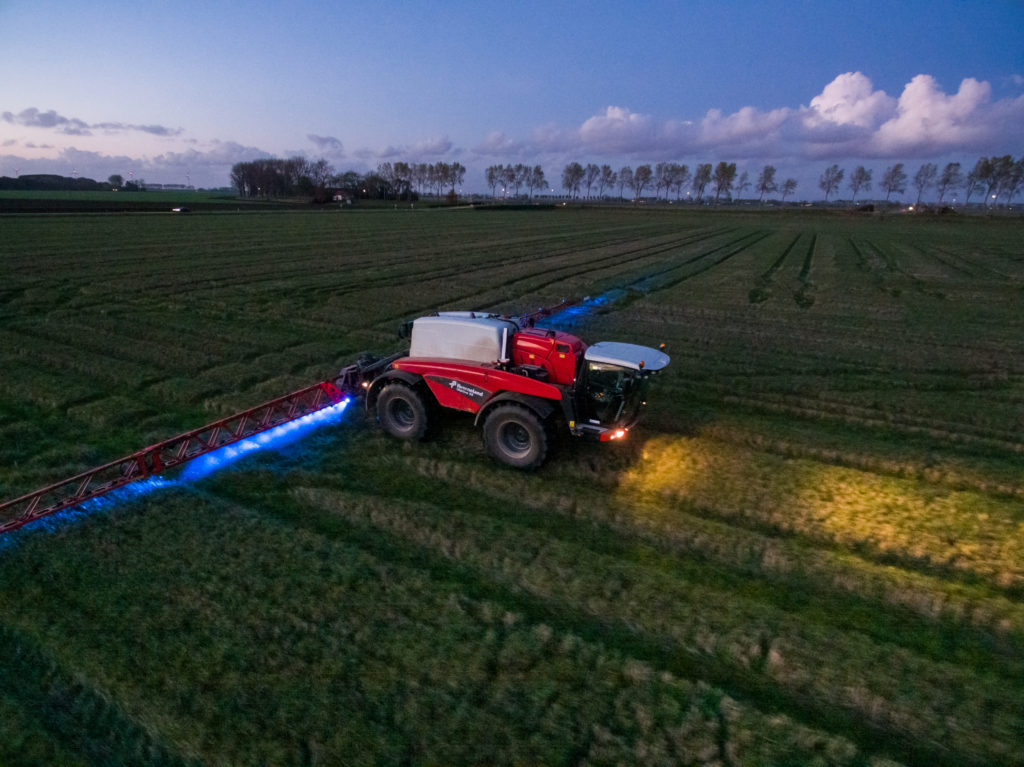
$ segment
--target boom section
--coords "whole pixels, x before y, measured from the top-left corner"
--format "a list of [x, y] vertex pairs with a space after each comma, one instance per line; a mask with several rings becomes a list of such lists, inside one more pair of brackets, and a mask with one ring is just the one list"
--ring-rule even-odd
[[40, 489], [0, 505], [0, 534], [8, 532], [116, 489], [183, 464], [197, 457], [337, 403], [346, 395], [333, 384], [324, 381], [150, 446], [125, 457]]

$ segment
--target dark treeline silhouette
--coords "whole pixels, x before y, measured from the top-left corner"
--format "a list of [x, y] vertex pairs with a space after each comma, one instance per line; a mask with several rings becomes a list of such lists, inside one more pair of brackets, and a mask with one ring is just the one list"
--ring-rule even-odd
[[[607, 164], [600, 166], [591, 163], [585, 166], [577, 162], [567, 164], [561, 174], [561, 185], [571, 198], [606, 199], [617, 196], [621, 200], [626, 199], [626, 192], [633, 201], [644, 199], [673, 199], [681, 202], [685, 193], [687, 201], [701, 203], [709, 185], [713, 188], [715, 205], [722, 200], [735, 199], [753, 186], [746, 170], [737, 176], [737, 164], [723, 161], [714, 166], [710, 163], [698, 164], [691, 169], [689, 165], [667, 162], [623, 167], [616, 171]], [[761, 171], [755, 189], [762, 201], [766, 194], [781, 192], [782, 202], [796, 190], [796, 179], [787, 179], [780, 185], [775, 182], [776, 168], [767, 164]], [[488, 168], [488, 184], [494, 189], [493, 178], [501, 178], [502, 165]], [[543, 177], [540, 165], [535, 169]]]
[[340, 194], [349, 199], [415, 200], [422, 194], [432, 193], [440, 197], [447, 191], [449, 195], [456, 196], [456, 190], [463, 182], [466, 170], [460, 163], [427, 163], [388, 162], [378, 165], [375, 171], [364, 174], [349, 170], [338, 174], [326, 160], [310, 161], [300, 157], [286, 159], [265, 159], [236, 163], [231, 170], [232, 184], [241, 197], [282, 197], [311, 196], [315, 202], [324, 202]]
[[231, 172], [231, 181], [239, 196], [252, 198], [259, 197], [291, 197], [299, 195], [311, 195], [315, 200], [322, 201], [326, 199], [328, 186], [333, 175], [333, 170], [326, 160], [310, 161], [300, 156], [286, 159], [261, 159], [233, 164]]
[[[262, 159], [236, 163], [231, 169], [231, 181], [239, 196], [250, 198], [308, 197], [317, 202], [326, 202], [340, 195], [348, 199], [417, 200], [423, 194], [456, 199], [467, 169], [459, 163], [430, 163], [386, 162], [364, 175], [350, 170], [338, 174], [327, 161], [295, 157], [287, 159]], [[792, 177], [777, 183], [775, 166], [764, 165], [754, 183], [745, 171], [737, 176], [736, 163], [700, 164], [695, 166], [673, 163], [648, 164], [614, 170], [609, 166], [571, 162], [561, 172], [561, 185], [570, 198], [607, 199], [611, 197], [641, 199], [645, 194], [656, 199], [703, 201], [708, 187], [714, 191], [714, 202], [739, 199], [749, 188], [761, 202], [774, 195], [783, 202], [794, 194], [798, 183]], [[940, 205], [949, 201], [969, 205], [972, 198], [986, 206], [1009, 205], [1024, 188], [1024, 157], [1003, 156], [981, 157], [967, 173], [958, 162], [947, 163], [941, 170], [935, 163], [924, 163], [911, 178], [900, 162], [887, 167], [877, 183], [887, 203], [914, 186], [918, 205], [926, 193], [933, 191]], [[51, 191], [107, 191], [112, 188], [145, 189], [141, 183], [122, 184], [116, 175], [105, 182], [83, 177], [67, 177], [54, 174], [31, 174], [0, 178], [0, 190]], [[531, 197], [550, 188], [541, 165], [495, 165], [486, 169], [485, 178], [493, 196], [519, 198], [523, 189]], [[852, 204], [865, 199], [872, 186], [874, 171], [859, 165], [847, 177], [845, 169], [834, 164], [825, 169], [818, 183], [826, 201], [837, 200], [846, 178]]]
[[[965, 175], [959, 162], [950, 162], [940, 171], [935, 163], [922, 164], [911, 180], [901, 162], [887, 167], [881, 178], [880, 190], [885, 192], [885, 201], [889, 202], [894, 194], [901, 195], [907, 191], [908, 183], [916, 189], [916, 204], [919, 205], [926, 192], [933, 189], [941, 206], [948, 200], [957, 202], [959, 193], [963, 193], [962, 204], [969, 204], [972, 196], [982, 195], [981, 203], [988, 207], [1001, 203], [1008, 206], [1024, 185], [1024, 157], [1016, 160], [1010, 155], [979, 158], [972, 169]], [[871, 190], [873, 171], [859, 165], [850, 176], [851, 203], [856, 203], [858, 194]], [[838, 165], [831, 165], [820, 177], [819, 186], [828, 202], [829, 195], [839, 189], [845, 173]]]
[[0, 189], [7, 190], [50, 191], [109, 191], [112, 187], [108, 182], [98, 182], [90, 178], [78, 177], [65, 177], [53, 174], [30, 174], [14, 177], [0, 177]]
[[[689, 165], [665, 162], [654, 165], [625, 166], [616, 171], [609, 166], [571, 162], [561, 172], [561, 185], [571, 199], [642, 199], [670, 199], [703, 202], [710, 186], [715, 205], [724, 200], [737, 200], [750, 189], [761, 203], [774, 195], [783, 202], [794, 194], [798, 182], [792, 178], [776, 181], [776, 167], [766, 164], [759, 172], [755, 183], [746, 170], [738, 174], [736, 163], [698, 164], [691, 169]], [[980, 157], [971, 171], [965, 173], [958, 162], [951, 162], [941, 169], [934, 163], [924, 163], [911, 178], [904, 169], [904, 163], [897, 163], [885, 169], [878, 184], [886, 202], [897, 199], [911, 186], [916, 190], [916, 205], [928, 191], [934, 191], [940, 206], [950, 199], [968, 206], [973, 196], [987, 207], [999, 204], [1009, 205], [1024, 186], [1024, 157], [1015, 160], [1011, 155]], [[485, 178], [493, 196], [520, 197], [520, 187], [527, 187], [532, 198], [534, 189], [546, 186], [541, 165], [493, 165], [486, 169]], [[825, 169], [817, 183], [826, 203], [837, 199], [847, 172], [834, 163]], [[872, 189], [873, 170], [859, 166], [849, 175], [850, 202], [856, 204], [858, 197]]]

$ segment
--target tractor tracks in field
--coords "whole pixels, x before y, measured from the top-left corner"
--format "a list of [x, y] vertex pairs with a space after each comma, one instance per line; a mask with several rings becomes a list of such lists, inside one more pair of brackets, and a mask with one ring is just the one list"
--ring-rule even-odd
[[[312, 293], [340, 296], [375, 288], [399, 287], [490, 270], [506, 262], [508, 252], [529, 249], [533, 242], [550, 245], [556, 239], [570, 240], [579, 235], [572, 232], [554, 236], [550, 234], [456, 244], [449, 242], [435, 243], [416, 253], [412, 262], [426, 265], [410, 269], [410, 254], [396, 245], [380, 250], [368, 250], [344, 259], [298, 260], [283, 268], [277, 262], [259, 262], [259, 273], [249, 275], [244, 284], [246, 288], [262, 285], [286, 284]], [[223, 275], [205, 275], [179, 284], [165, 294], [191, 293], [197, 290], [217, 290], [238, 281], [234, 272]], [[546, 251], [539, 249], [538, 255], [526, 258], [516, 257], [517, 261], [530, 261], [539, 258], [556, 258], [579, 251], [578, 246], [570, 246]], [[635, 232], [629, 231], [616, 235], [612, 233], [592, 248], [602, 248], [624, 242], [635, 242]], [[335, 276], [327, 285], [324, 277]]]
[[38, 642], [12, 626], [0, 622], [0, 642], [4, 649], [0, 661], [0, 673], [5, 681], [5, 692], [19, 694], [27, 716], [68, 753], [80, 757], [87, 764], [135, 764], [144, 754], [146, 763], [180, 767], [198, 766], [199, 762], [175, 752], [169, 743], [164, 741], [153, 727], [133, 717], [116, 699], [79, 673], [66, 668]]
[[900, 265], [898, 258], [891, 252], [869, 240], [864, 240], [859, 243], [851, 237], [848, 242], [855, 255], [858, 268], [870, 276], [877, 290], [896, 298], [902, 296], [904, 289], [908, 287], [920, 294], [932, 298], [945, 299], [944, 293], [931, 287], [923, 280]]
[[[400, 460], [421, 477], [421, 499], [404, 498], [402, 490], [393, 489], [380, 498], [329, 481], [264, 498], [238, 485], [222, 499], [299, 527], [366, 548], [387, 562], [424, 570], [440, 584], [456, 584], [468, 599], [491, 601], [534, 622], [617, 648], [630, 656], [684, 678], [717, 685], [766, 714], [785, 712], [801, 722], [849, 737], [869, 750], [892, 749], [914, 764], [953, 764], [947, 752], [928, 738], [909, 738], [887, 716], [902, 715], [909, 702], [898, 693], [871, 700], [855, 697], [826, 671], [813, 670], [825, 626], [808, 626], [781, 591], [791, 590], [796, 604], [807, 598], [802, 585], [812, 585], [827, 598], [836, 597], [830, 586], [785, 570], [776, 573], [777, 589], [765, 587], [778, 603], [761, 608], [741, 599], [734, 607], [707, 602], [703, 610], [690, 610], [686, 602], [700, 603], [718, 590], [740, 585], [734, 551], [711, 553], [694, 563], [688, 549], [720, 546], [726, 526], [694, 517], [699, 533], [680, 528], [685, 540], [667, 540], [657, 529], [641, 530], [611, 507], [609, 520], [592, 519], [581, 539], [580, 518], [589, 516], [591, 499], [566, 505], [564, 498], [533, 487], [524, 497], [515, 489], [529, 480], [480, 470], [474, 465], [408, 457]], [[885, 646], [885, 640], [833, 625], [828, 632], [851, 646], [851, 662], [863, 666]], [[922, 665], [930, 671], [943, 663], [924, 646], [899, 651], [896, 673]], [[532, 498], [508, 521], [494, 499], [509, 496]], [[771, 553], [790, 544], [765, 541], [765, 563]], [[792, 542], [794, 562], [802, 562], [800, 542]], [[762, 537], [756, 533], [741, 533], [755, 548]], [[449, 509], [437, 493], [453, 495]], [[870, 627], [870, 600], [862, 612]], [[927, 716], [942, 715], [941, 705]]]
[[[753, 288], [749, 291], [748, 298], [749, 302], [753, 304], [763, 303], [773, 296], [775, 285], [775, 276], [782, 268], [804, 234], [800, 232], [794, 238], [767, 270], [757, 277]], [[798, 286], [792, 293], [793, 299], [800, 308], [808, 308], [815, 303], [814, 284], [810, 278], [817, 240], [817, 234], [812, 234], [797, 279]]]
[[[909, 436], [925, 437], [947, 443], [1013, 454], [1024, 454], [1024, 443], [1014, 429], [998, 430], [931, 417], [889, 413], [872, 408], [793, 395], [768, 393], [750, 394], [727, 393], [723, 390], [720, 395], [723, 402], [740, 407], [766, 412], [797, 416], [803, 418], [839, 422], [852, 426], [893, 430]], [[1024, 498], [1024, 487], [999, 487], [998, 493]]]
[[[508, 292], [515, 289], [519, 295], [530, 292], [538, 292], [571, 279], [593, 274], [607, 268], [615, 269], [618, 274], [653, 258], [662, 258], [663, 266], [623, 280], [611, 277], [602, 285], [601, 290], [619, 289], [627, 293], [654, 294], [671, 289], [720, 265], [739, 255], [771, 235], [771, 231], [757, 230], [746, 232], [687, 257], [673, 258], [674, 254], [735, 234], [736, 229], [732, 226], [700, 230], [669, 239], [661, 238], [658, 242], [617, 249], [600, 257], [584, 261], [577, 257], [560, 268], [543, 264], [551, 256], [547, 254], [532, 259], [539, 267], [506, 283], [502, 288], [506, 295], [493, 301], [482, 300], [480, 292], [469, 292], [450, 301], [474, 300], [488, 306], [509, 301]], [[418, 311], [433, 311], [436, 306], [423, 306]], [[635, 237], [622, 241], [636, 244]], [[605, 242], [599, 250], [608, 249]]]
[[1024, 280], [1020, 277], [983, 262], [980, 254], [974, 257], [958, 253], [944, 247], [927, 247], [912, 242], [911, 247], [924, 257], [933, 259], [952, 271], [956, 274], [976, 279], [995, 280], [1004, 283], [1012, 283], [1020, 285]]
[[728, 261], [771, 235], [770, 231], [756, 230], [743, 235], [665, 268], [645, 275], [626, 286], [627, 290], [632, 289], [653, 293], [671, 289]]
[[[760, 230], [745, 233], [703, 250], [692, 256], [684, 256], [685, 249], [728, 236], [736, 232], [734, 227], [700, 231], [675, 240], [649, 247], [641, 247], [610, 255], [600, 261], [598, 268], [611, 262], [615, 267], [637, 264], [656, 256], [664, 256], [680, 252], [680, 258], [666, 258], [667, 264], [653, 270], [643, 272], [641, 276], [615, 280], [611, 278], [603, 289], [617, 289], [627, 293], [650, 295], [671, 289], [728, 261], [769, 236], [771, 232]], [[560, 282], [568, 277], [577, 277], [595, 272], [595, 261], [582, 264], [577, 263], [566, 267], [566, 272], [531, 286], [531, 290], [540, 290]], [[520, 282], [539, 276], [549, 276], [551, 271], [541, 270], [516, 281]]]
[[[512, 284], [526, 282], [541, 277], [547, 278], [530, 286], [530, 291], [541, 291], [566, 279], [593, 273], [607, 267], [614, 267], [621, 271], [620, 267], [629, 267], [649, 259], [671, 254], [693, 245], [727, 234], [731, 229], [702, 230], [663, 242], [627, 248], [607, 255], [599, 259], [581, 262], [577, 260], [555, 272], [543, 268], [522, 276]], [[638, 285], [650, 277], [676, 269], [679, 265], [672, 265], [666, 268], [651, 272], [626, 286], [627, 290]]]
[[[602, 269], [614, 269], [620, 273], [632, 265], [670, 254], [683, 248], [725, 234], [731, 229], [704, 229], [669, 238], [657, 237], [655, 242], [637, 245], [635, 237], [622, 238], [610, 252], [587, 259], [582, 255], [587, 252], [574, 249], [556, 255], [573, 255], [571, 262], [556, 267], [549, 262], [555, 255], [547, 253], [532, 257], [523, 263], [537, 264], [536, 268], [519, 274], [502, 285], [500, 296], [493, 296], [493, 290], [482, 293], [478, 290], [468, 291], [449, 300], [449, 305], [464, 301], [472, 301], [482, 309], [516, 300], [516, 296], [543, 291], [547, 288], [564, 284], [567, 280], [591, 274]], [[422, 305], [409, 313], [437, 310], [435, 305]], [[608, 251], [608, 242], [587, 249], [591, 251]], [[607, 280], [609, 288], [615, 279]], [[615, 286], [622, 284], [620, 279]]]

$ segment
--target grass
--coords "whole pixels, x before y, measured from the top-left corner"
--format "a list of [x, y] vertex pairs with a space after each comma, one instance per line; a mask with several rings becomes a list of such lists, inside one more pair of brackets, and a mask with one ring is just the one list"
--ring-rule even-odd
[[85, 192], [77, 191], [53, 191], [45, 192], [21, 190], [0, 190], [0, 214], [91, 214], [117, 212], [148, 213], [171, 213], [174, 208], [186, 207], [191, 211], [213, 212], [267, 210], [298, 207], [297, 203], [263, 200], [243, 200], [230, 194], [192, 190], [127, 191], [119, 190]]
[[539, 473], [521, 474], [490, 463], [469, 420], [452, 415], [435, 441], [412, 447], [389, 441], [353, 410], [344, 424], [206, 478], [0, 542], [0, 665], [0, 762], [18, 764], [642, 763], [647, 764], [1018, 764], [1024, 693], [1024, 492], [1019, 473], [1024, 395], [1024, 258], [1021, 220], [852, 216], [801, 211], [742, 212], [568, 209], [536, 211], [298, 211], [240, 215], [7, 217], [0, 259], [0, 495], [6, 498], [330, 375], [364, 350], [391, 351], [399, 322], [437, 308], [517, 310], [619, 288], [625, 297], [574, 328], [585, 338], [668, 344], [673, 365], [654, 383], [646, 425], [620, 445], [565, 445]]

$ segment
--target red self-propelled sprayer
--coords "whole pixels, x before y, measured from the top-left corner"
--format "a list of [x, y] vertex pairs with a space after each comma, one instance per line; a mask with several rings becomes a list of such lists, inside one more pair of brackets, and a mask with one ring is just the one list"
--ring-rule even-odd
[[403, 325], [403, 336], [409, 338], [409, 350], [381, 358], [366, 356], [343, 369], [334, 381], [324, 381], [158, 443], [116, 460], [0, 505], [0, 535], [132, 483], [178, 467], [198, 457], [355, 397], [361, 399], [386, 432], [401, 439], [422, 440], [432, 431], [441, 408], [473, 413], [488, 452], [496, 459], [515, 468], [532, 469], [543, 463], [556, 432], [603, 441], [622, 439], [639, 418], [649, 379], [669, 364], [669, 357], [659, 349], [619, 342], [601, 342], [589, 346], [573, 335], [537, 326], [542, 321], [582, 301], [564, 301], [558, 305], [517, 316], [469, 312], [443, 312], [419, 318]]

